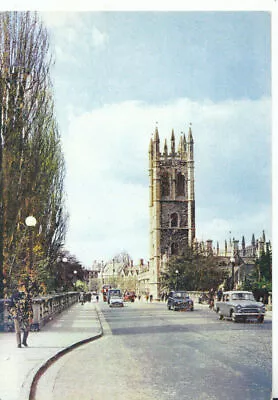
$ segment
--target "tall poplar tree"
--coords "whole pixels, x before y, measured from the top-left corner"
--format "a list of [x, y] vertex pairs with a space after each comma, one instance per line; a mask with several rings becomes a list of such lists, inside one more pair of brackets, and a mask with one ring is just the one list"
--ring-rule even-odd
[[52, 63], [47, 32], [37, 13], [29, 12], [0, 12], [0, 61], [1, 65], [0, 86], [0, 132], [1, 136], [0, 149], [0, 264], [4, 284], [10, 285], [26, 275], [27, 265], [31, 262], [28, 251], [30, 244], [30, 232], [25, 224], [25, 218], [29, 215], [34, 215], [38, 221], [32, 233], [34, 256], [33, 278], [42, 283], [48, 273], [51, 261], [63, 243], [66, 226], [66, 218], [64, 210], [63, 185], [65, 169], [58, 128], [55, 120], [50, 69]]

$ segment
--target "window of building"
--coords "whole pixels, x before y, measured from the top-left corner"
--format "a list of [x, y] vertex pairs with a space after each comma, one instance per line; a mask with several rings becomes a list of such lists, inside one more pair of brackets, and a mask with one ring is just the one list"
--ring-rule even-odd
[[178, 255], [178, 251], [179, 249], [178, 243], [172, 243], [171, 246], [171, 254], [174, 255]]
[[178, 227], [178, 214], [176, 213], [172, 213], [170, 216], [170, 227]]
[[162, 196], [169, 196], [170, 192], [170, 188], [169, 175], [167, 172], [164, 172], [161, 177], [161, 192]]
[[184, 196], [185, 194], [185, 178], [183, 174], [179, 172], [178, 171], [177, 177], [176, 192], [177, 196]]

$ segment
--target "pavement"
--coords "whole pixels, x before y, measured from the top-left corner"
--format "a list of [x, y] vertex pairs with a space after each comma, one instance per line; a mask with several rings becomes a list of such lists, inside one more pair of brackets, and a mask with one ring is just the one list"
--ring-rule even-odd
[[37, 382], [39, 378], [47, 367], [64, 354], [82, 344], [96, 339], [102, 336], [103, 332], [98, 313], [98, 307], [96, 303], [92, 303], [87, 302], [83, 305], [77, 303], [72, 306], [58, 315], [51, 321], [41, 328], [40, 332], [30, 332], [28, 339], [28, 347], [17, 348], [15, 332], [6, 332], [0, 333], [0, 400], [35, 400], [34, 396]]

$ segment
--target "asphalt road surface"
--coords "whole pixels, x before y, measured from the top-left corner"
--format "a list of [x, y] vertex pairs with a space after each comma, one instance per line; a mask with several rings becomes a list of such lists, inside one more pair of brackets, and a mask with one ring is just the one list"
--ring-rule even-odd
[[60, 359], [43, 375], [38, 386], [36, 400], [119, 400], [169, 400], [173, 399], [192, 400], [270, 400], [272, 381], [272, 320], [266, 317], [264, 324], [252, 323], [236, 323], [218, 320], [216, 313], [208, 310], [208, 306], [196, 304], [194, 312], [179, 312], [169, 311], [165, 304], [136, 302], [129, 303], [123, 308], [109, 308], [107, 304], [100, 303], [104, 335], [101, 339], [78, 348]]

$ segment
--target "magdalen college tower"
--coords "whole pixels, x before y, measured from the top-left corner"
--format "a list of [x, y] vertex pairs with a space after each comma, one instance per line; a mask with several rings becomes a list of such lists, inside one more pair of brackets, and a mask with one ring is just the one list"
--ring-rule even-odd
[[159, 294], [159, 278], [161, 269], [163, 264], [163, 260], [167, 259], [173, 255], [180, 255], [185, 254], [187, 248], [192, 246], [195, 235], [195, 203], [194, 180], [194, 145], [191, 126], [186, 139], [185, 133], [180, 136], [179, 143], [175, 144], [175, 136], [172, 130], [170, 146], [168, 146], [166, 140], [163, 148], [163, 152], [160, 152], [160, 140], [157, 126], [154, 135], [150, 142], [149, 153], [149, 181], [150, 201], [149, 205], [150, 209], [150, 255], [149, 284], [150, 292], [156, 299]]

